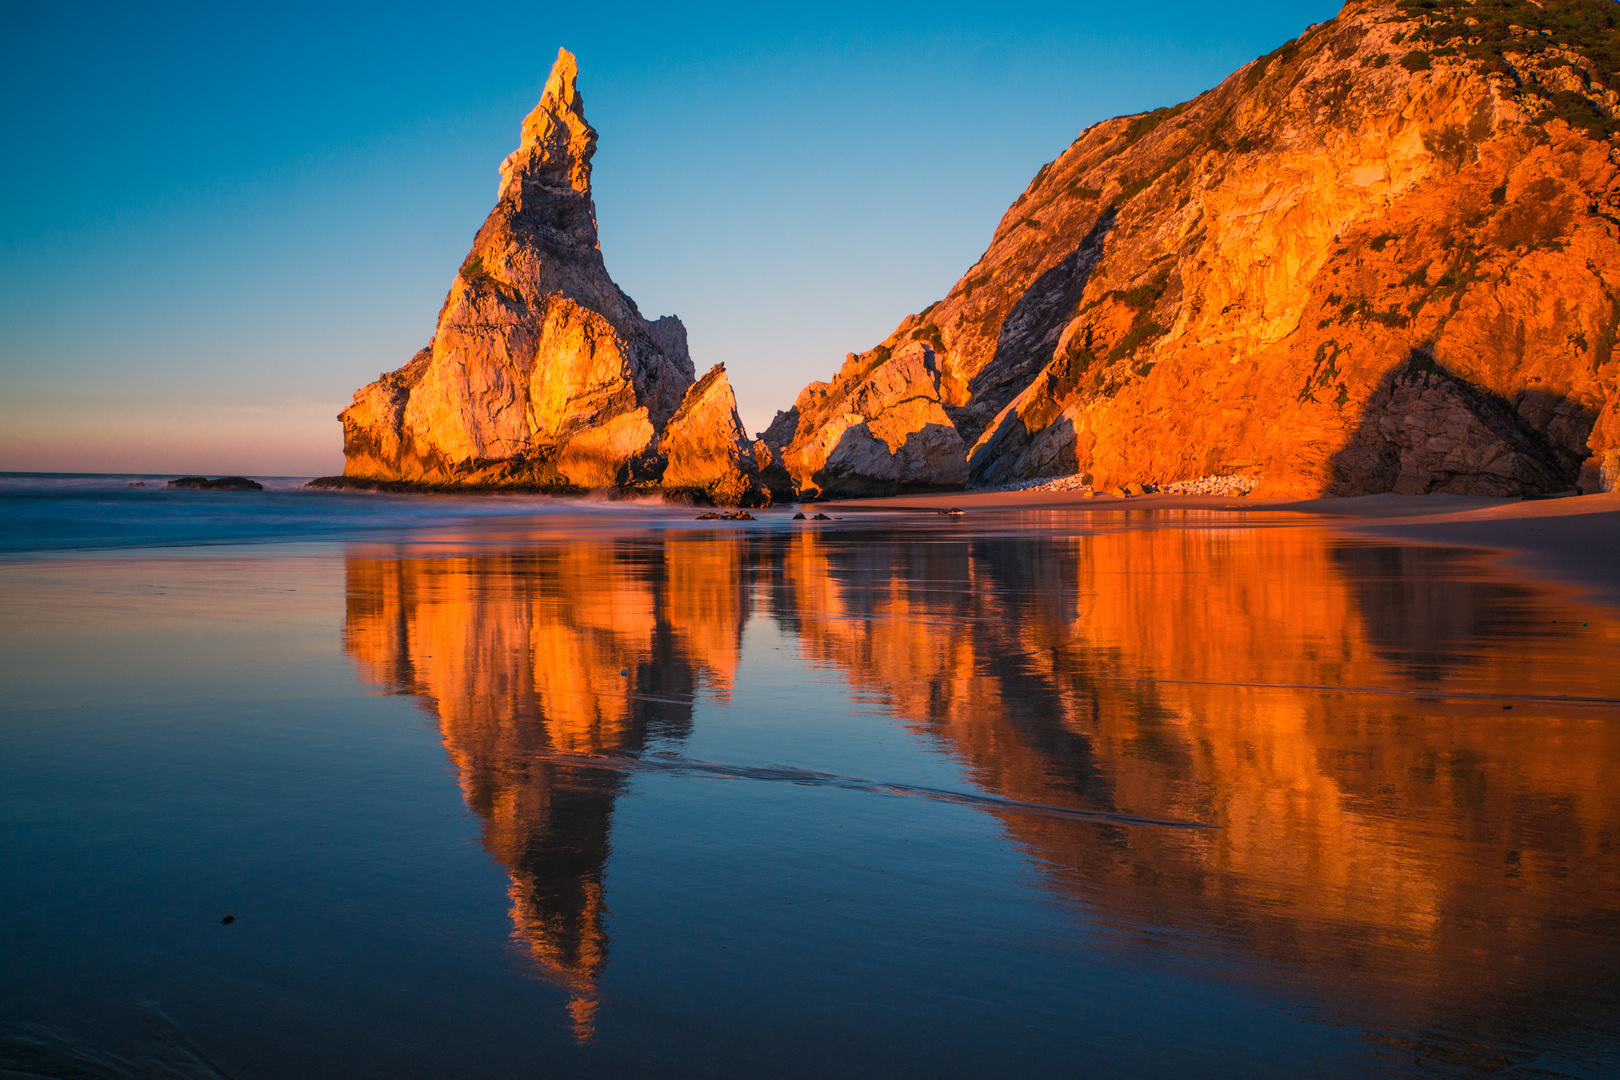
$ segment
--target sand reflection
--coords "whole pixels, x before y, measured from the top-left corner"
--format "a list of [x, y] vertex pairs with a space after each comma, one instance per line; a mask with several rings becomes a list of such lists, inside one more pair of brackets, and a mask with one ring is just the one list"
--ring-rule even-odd
[[[510, 874], [513, 929], [538, 964], [572, 989], [575, 1032], [589, 1039], [608, 947], [602, 879], [622, 772], [548, 760], [548, 753], [638, 756], [653, 739], [681, 740], [699, 686], [723, 699], [739, 678], [739, 641], [751, 615], [771, 618], [795, 636], [808, 663], [842, 672], [852, 690], [961, 762], [966, 784], [1015, 800], [1208, 822], [1220, 828], [1195, 832], [1094, 825], [1007, 811], [1000, 821], [1083, 918], [1117, 928], [1120, 948], [1173, 948], [1240, 978], [1299, 980], [1330, 998], [1365, 1004], [1413, 1029], [1434, 1024], [1500, 1042], [1502, 1016], [1533, 1025], [1605, 978], [1615, 957], [1590, 950], [1593, 926], [1620, 924], [1620, 727], [1614, 723], [1620, 629], [1609, 616], [1482, 572], [1476, 559], [1433, 549], [1351, 543], [1303, 529], [1125, 530], [1078, 536], [976, 537], [866, 531], [648, 535], [616, 543], [542, 543], [524, 551], [452, 559], [380, 555], [350, 559], [347, 645], [372, 682], [421, 697], [438, 721], [468, 804], [484, 819], [484, 844]], [[1472, 1062], [1467, 1037], [1423, 1050]]]

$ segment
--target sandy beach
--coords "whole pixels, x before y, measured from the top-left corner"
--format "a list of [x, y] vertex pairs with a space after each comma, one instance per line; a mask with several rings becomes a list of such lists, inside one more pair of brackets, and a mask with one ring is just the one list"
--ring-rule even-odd
[[1155, 494], [1127, 498], [1103, 493], [1089, 499], [1078, 492], [1029, 491], [965, 492], [841, 501], [822, 506], [842, 513], [909, 510], [938, 513], [957, 507], [967, 513], [990, 511], [1081, 510], [1100, 515], [1149, 510], [1201, 510], [1236, 511], [1275, 521], [1302, 514], [1329, 519], [1337, 527], [1366, 536], [1489, 549], [1500, 553], [1505, 563], [1539, 578], [1571, 586], [1601, 603], [1620, 604], [1620, 493], [1535, 499], [1511, 499], [1437, 494], [1412, 496], [1392, 495], [1301, 500]]

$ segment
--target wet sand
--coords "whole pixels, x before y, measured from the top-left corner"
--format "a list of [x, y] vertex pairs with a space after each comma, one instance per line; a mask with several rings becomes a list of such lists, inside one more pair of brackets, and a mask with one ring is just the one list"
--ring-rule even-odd
[[1409, 540], [1435, 528], [1502, 545], [1604, 528], [1613, 501], [1371, 500], [1302, 505], [1215, 499], [1062, 500], [954, 495], [896, 514], [833, 506], [826, 528], [776, 506], [749, 522], [693, 522], [697, 508], [571, 500], [135, 491], [111, 487], [1, 498], [12, 533], [55, 543], [0, 556], [0, 992], [0, 1075], [343, 1078], [566, 1076], [1112, 1076], [1620, 1076], [1620, 866], [1610, 850], [1620, 811], [1620, 614], [1489, 565], [1486, 555]]
[[1381, 538], [1489, 549], [1502, 553], [1503, 562], [1535, 577], [1569, 585], [1605, 604], [1620, 604], [1620, 493], [1542, 499], [1510, 499], [1436, 494], [1414, 496], [1388, 495], [1300, 500], [1157, 494], [1128, 498], [1104, 494], [1088, 499], [1078, 492], [1009, 491], [1005, 492], [964, 492], [829, 502], [822, 508], [841, 512], [910, 510], [939, 513], [954, 507], [968, 513], [988, 511], [1082, 510], [1105, 516], [1125, 511], [1194, 509], [1243, 512], [1269, 523], [1284, 523], [1293, 515], [1325, 516], [1347, 531]]

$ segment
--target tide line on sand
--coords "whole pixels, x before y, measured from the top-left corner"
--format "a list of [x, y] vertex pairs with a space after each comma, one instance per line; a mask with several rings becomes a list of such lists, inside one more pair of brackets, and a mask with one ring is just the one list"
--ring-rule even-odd
[[894, 782], [882, 782], [779, 765], [749, 766], [710, 762], [668, 753], [653, 753], [644, 757], [584, 755], [561, 752], [533, 754], [534, 759], [558, 765], [628, 772], [658, 772], [672, 775], [782, 782], [805, 786], [826, 787], [905, 797], [992, 810], [1018, 812], [1050, 817], [1118, 825], [1164, 827], [1182, 829], [1215, 829], [1219, 826], [1201, 822], [1156, 818], [1124, 812], [1084, 809], [1020, 801], [994, 796]]

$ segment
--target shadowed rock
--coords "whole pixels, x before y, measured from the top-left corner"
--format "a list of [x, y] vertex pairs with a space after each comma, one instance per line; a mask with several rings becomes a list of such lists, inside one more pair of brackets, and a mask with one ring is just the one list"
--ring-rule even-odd
[[245, 491], [264, 491], [262, 484], [240, 476], [228, 476], [211, 479], [199, 476], [177, 478], [168, 482], [167, 487], [194, 490]]

